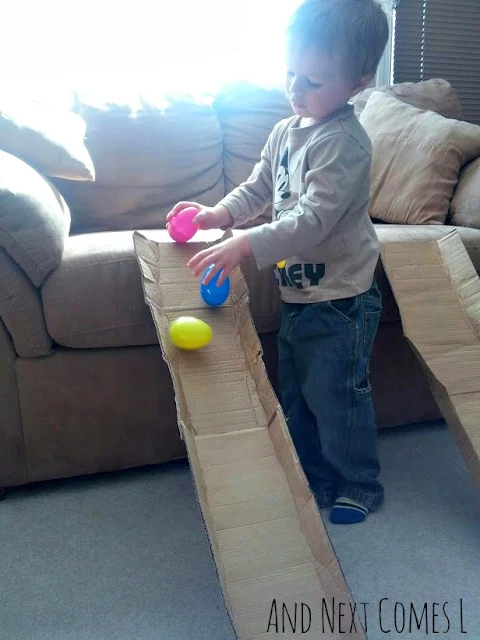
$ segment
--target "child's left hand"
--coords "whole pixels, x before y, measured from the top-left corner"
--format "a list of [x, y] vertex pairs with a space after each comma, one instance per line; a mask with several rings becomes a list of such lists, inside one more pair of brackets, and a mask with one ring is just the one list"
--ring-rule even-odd
[[219, 271], [224, 270], [218, 280], [218, 287], [224, 282], [233, 268], [239, 264], [243, 258], [251, 255], [251, 246], [247, 233], [243, 235], [228, 239], [220, 243], [198, 253], [189, 260], [188, 265], [192, 269], [195, 276], [197, 276], [213, 264], [214, 266], [202, 283], [207, 285]]

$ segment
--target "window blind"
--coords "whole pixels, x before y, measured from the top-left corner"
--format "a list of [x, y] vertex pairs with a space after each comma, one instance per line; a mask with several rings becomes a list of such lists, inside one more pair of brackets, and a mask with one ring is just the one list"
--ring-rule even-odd
[[395, 12], [393, 70], [394, 83], [411, 81], [416, 82], [433, 78], [443, 78], [449, 81], [458, 94], [464, 113], [465, 119], [480, 125], [480, 0], [397, 0]]

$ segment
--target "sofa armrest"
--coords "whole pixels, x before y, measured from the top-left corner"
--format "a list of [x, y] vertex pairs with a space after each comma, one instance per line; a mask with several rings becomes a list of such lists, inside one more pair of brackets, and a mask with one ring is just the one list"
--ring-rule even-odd
[[9, 334], [0, 319], [0, 487], [23, 484], [28, 481], [27, 474], [23, 436], [15, 367], [16, 355]]
[[455, 226], [470, 227], [480, 229], [480, 157], [465, 165], [460, 174], [458, 182], [450, 205], [449, 218], [447, 223]]
[[31, 167], [19, 159], [0, 150], [0, 174], [2, 178], [0, 185], [0, 245], [23, 270], [34, 286], [39, 287], [50, 272], [58, 266], [62, 258], [64, 246], [70, 227], [70, 212], [62, 196], [51, 183]]
[[11, 337], [17, 355], [24, 357], [33, 357], [47, 355], [52, 352], [52, 342], [46, 328], [40, 293], [25, 273], [0, 246], [0, 316]]

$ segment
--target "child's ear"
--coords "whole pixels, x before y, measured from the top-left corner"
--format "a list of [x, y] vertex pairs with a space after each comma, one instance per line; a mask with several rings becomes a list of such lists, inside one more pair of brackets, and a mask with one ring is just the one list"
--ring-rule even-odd
[[370, 74], [361, 77], [356, 87], [352, 89], [350, 96], [351, 97], [355, 96], [358, 93], [362, 91], [367, 88], [370, 84], [373, 78], [374, 77]]

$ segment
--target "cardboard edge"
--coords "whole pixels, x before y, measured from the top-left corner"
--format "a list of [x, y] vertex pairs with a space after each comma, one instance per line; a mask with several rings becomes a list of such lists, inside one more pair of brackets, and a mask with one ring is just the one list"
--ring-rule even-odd
[[[160, 330], [161, 322], [154, 321], [154, 324], [158, 342], [162, 357], [168, 368], [174, 390], [174, 399], [176, 408], [177, 422], [180, 437], [185, 443], [185, 432], [187, 427], [182, 416], [182, 406], [186, 408], [186, 403], [182, 385], [178, 382], [173, 363], [176, 355], [167, 353], [164, 340]], [[153, 321], [156, 317], [156, 308], [148, 299], [146, 280], [152, 283], [156, 283], [151, 266], [147, 260], [142, 257], [142, 247], [152, 256], [152, 247], [157, 244], [155, 241], [149, 240], [146, 236], [136, 230], [133, 235], [134, 249], [137, 262], [142, 276], [141, 280], [144, 302], [149, 308]], [[193, 429], [190, 421], [189, 429]], [[152, 261], [155, 257], [155, 253], [153, 252]], [[185, 408], [185, 413], [188, 413]]]
[[480, 488], [480, 461], [479, 456], [467, 435], [466, 434], [459, 416], [446, 387], [437, 379], [422, 357], [414, 344], [407, 338], [408, 342], [421, 366], [433, 396], [446, 422], [463, 457], [475, 484]]
[[[452, 289], [460, 307], [475, 336], [479, 337], [480, 320], [475, 318], [467, 304], [467, 300], [464, 294], [464, 290], [460, 291], [458, 286], [461, 280], [467, 280], [470, 285], [474, 284], [476, 285], [474, 294], [480, 297], [480, 279], [460, 235], [457, 230], [453, 230], [441, 238], [437, 242], [437, 247], [442, 256], [443, 260], [442, 265], [452, 285]], [[462, 257], [464, 266], [468, 273], [464, 273], [461, 278], [458, 268], [458, 260], [455, 265], [451, 265], [445, 258], [447, 253], [452, 247], [456, 248], [460, 257]], [[463, 287], [466, 287], [467, 283], [463, 282]]]

